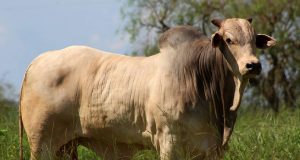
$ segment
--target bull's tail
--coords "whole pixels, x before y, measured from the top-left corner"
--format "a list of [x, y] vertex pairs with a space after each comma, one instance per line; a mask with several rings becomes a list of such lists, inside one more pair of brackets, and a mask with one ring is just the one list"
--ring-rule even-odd
[[23, 80], [21, 89], [20, 93], [19, 104], [19, 154], [20, 160], [23, 160], [23, 129], [24, 131], [23, 127], [24, 129], [22, 118], [21, 108], [22, 106], [23, 89], [24, 84], [26, 80], [27, 73], [29, 69], [29, 67], [32, 65], [29, 65], [29, 66], [25, 73]]
[[[20, 160], [23, 160], [23, 124], [22, 120], [21, 107], [21, 100], [19, 103], [19, 152]], [[22, 94], [21, 95], [22, 97]]]

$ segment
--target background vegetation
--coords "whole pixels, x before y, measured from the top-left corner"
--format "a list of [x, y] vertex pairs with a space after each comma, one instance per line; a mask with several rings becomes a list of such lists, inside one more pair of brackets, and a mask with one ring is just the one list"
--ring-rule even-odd
[[[217, 29], [210, 24], [210, 20], [214, 18], [241, 17], [245, 18], [252, 17], [254, 26], [259, 33], [264, 33], [274, 36], [278, 41], [278, 45], [271, 49], [258, 51], [259, 56], [263, 64], [263, 74], [256, 79], [251, 80], [251, 85], [247, 90], [243, 108], [239, 111], [239, 115], [237, 123], [229, 145], [230, 147], [225, 156], [225, 160], [256, 159], [300, 159], [300, 111], [299, 107], [300, 85], [300, 28], [300, 1], [276, 0], [212, 0], [208, 1], [198, 0], [127, 0], [121, 11], [124, 19], [127, 23], [123, 31], [130, 34], [132, 42], [137, 47], [133, 55], [142, 55], [149, 56], [159, 52], [156, 44], [159, 34], [171, 27], [177, 25], [187, 24], [196, 27], [204, 33], [209, 36]], [[11, 87], [7, 87], [7, 85], [0, 84], [0, 160], [13, 160], [18, 159], [18, 117], [17, 104], [8, 93]], [[133, 159], [138, 160], [149, 159], [157, 159], [157, 154], [153, 151], [146, 150], [137, 154]], [[92, 152], [81, 146], [79, 152], [80, 159], [92, 160], [95, 159], [100, 159]], [[24, 152], [26, 159], [29, 159], [29, 147], [27, 141], [24, 144]]]

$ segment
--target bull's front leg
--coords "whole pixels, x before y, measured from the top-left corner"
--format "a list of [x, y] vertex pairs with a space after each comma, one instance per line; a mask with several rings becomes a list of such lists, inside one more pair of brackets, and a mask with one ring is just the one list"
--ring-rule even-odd
[[159, 146], [160, 160], [177, 160], [182, 159], [183, 155], [184, 155], [183, 152], [182, 144], [180, 144], [178, 137], [179, 137], [178, 135], [167, 132], [158, 135]]

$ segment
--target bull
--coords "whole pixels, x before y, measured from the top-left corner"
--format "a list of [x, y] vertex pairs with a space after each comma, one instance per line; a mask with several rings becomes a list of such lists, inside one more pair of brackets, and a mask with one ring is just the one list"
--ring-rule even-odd
[[264, 49], [275, 45], [276, 40], [268, 35], [257, 34], [251, 24], [252, 19], [243, 19], [233, 18], [222, 20], [212, 19], [212, 23], [219, 28], [209, 39], [191, 26], [179, 26], [169, 29], [160, 36], [159, 43], [160, 53], [149, 57], [132, 57], [110, 53], [83, 46], [73, 46], [60, 50], [46, 52], [32, 61], [25, 74], [20, 96], [20, 137], [21, 149], [20, 154], [22, 160], [22, 133], [25, 128], [30, 146], [31, 159], [52, 159], [66, 157], [77, 160], [77, 146], [82, 145], [94, 151], [105, 159], [129, 159], [137, 150], [150, 147], [156, 149], [159, 153], [161, 160], [181, 159], [189, 154], [195, 159], [221, 159], [224, 148], [227, 144], [233, 130], [244, 89], [249, 79], [261, 72], [261, 65], [256, 55], [256, 48]]

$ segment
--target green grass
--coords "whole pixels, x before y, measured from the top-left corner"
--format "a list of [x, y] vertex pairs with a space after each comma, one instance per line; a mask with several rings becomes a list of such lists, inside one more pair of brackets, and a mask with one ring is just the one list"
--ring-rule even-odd
[[[229, 149], [225, 155], [225, 160], [251, 160], [255, 159], [264, 160], [287, 160], [292, 159], [290, 160], [300, 159], [300, 111], [299, 109], [293, 112], [285, 110], [276, 115], [270, 111], [262, 110], [254, 112], [247, 110], [242, 111], [239, 115], [234, 132], [229, 143]], [[13, 160], [18, 159], [19, 150], [18, 137], [18, 119], [17, 108], [15, 107], [4, 106], [0, 104], [0, 160]], [[147, 160], [158, 159], [155, 151], [145, 150], [136, 154], [133, 158], [133, 160]], [[79, 149], [79, 158], [85, 160], [101, 160], [92, 151], [80, 146]], [[24, 135], [24, 155], [25, 159], [29, 159], [29, 147]]]
[[258, 159], [261, 160], [287, 160], [291, 160], [300, 159], [300, 113], [299, 109], [293, 112], [289, 111], [283, 111], [276, 115], [272, 112], [268, 111], [260, 112], [250, 112], [241, 114], [238, 119], [235, 130], [230, 142], [230, 148], [225, 157], [226, 160], [241, 160], [239, 159], [248, 160]]

